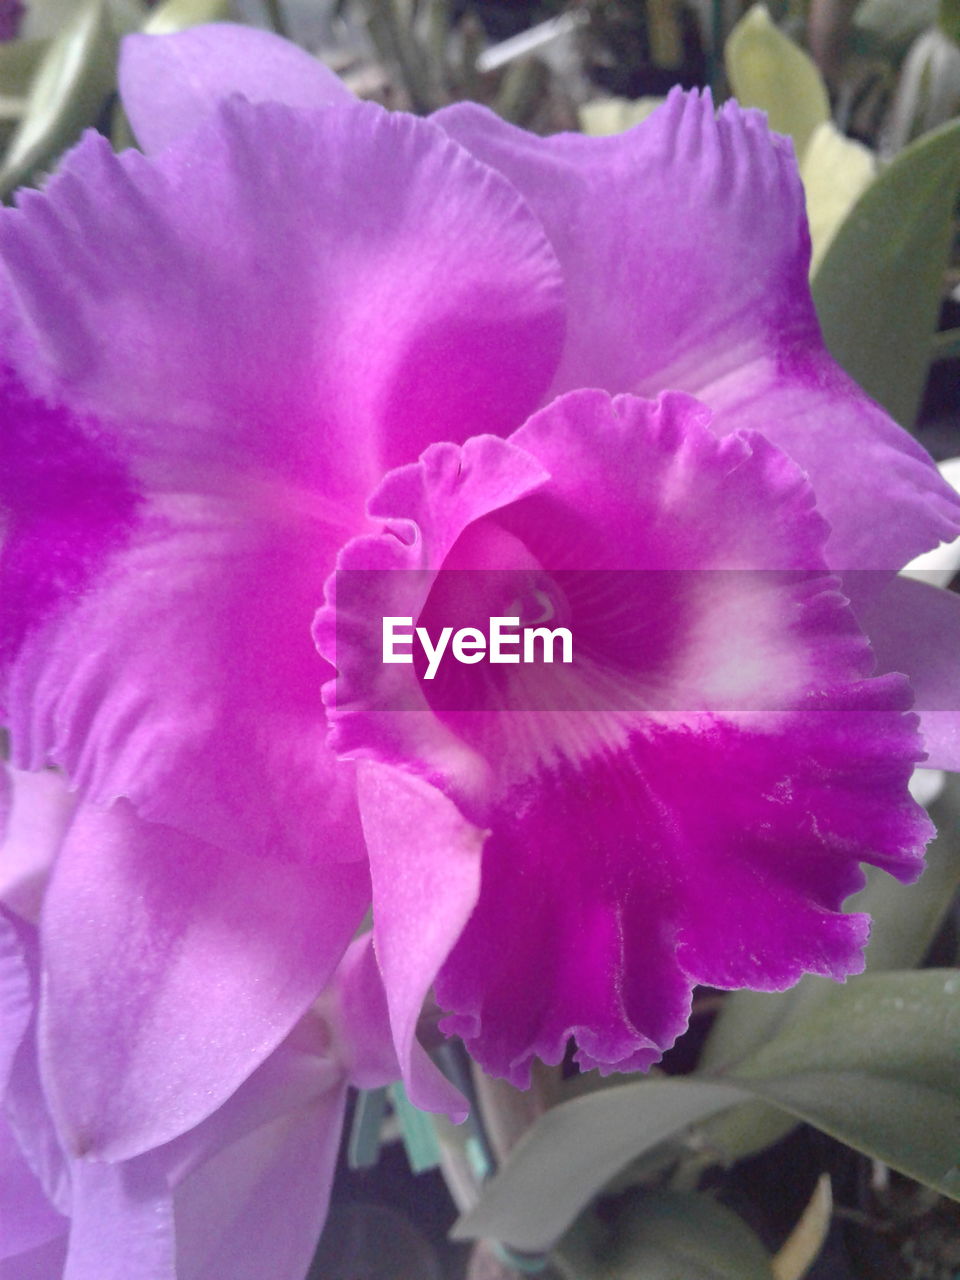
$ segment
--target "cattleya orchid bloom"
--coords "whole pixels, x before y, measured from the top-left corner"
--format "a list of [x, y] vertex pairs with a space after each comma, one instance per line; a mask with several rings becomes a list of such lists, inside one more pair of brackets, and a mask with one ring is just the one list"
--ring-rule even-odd
[[42, 963], [36, 916], [41, 907], [49, 864], [74, 816], [75, 802], [57, 773], [5, 775], [5, 786], [13, 792], [3, 835], [4, 896], [16, 909], [0, 906], [0, 1179], [3, 1229], [0, 1233], [0, 1280], [110, 1280], [138, 1276], [174, 1280], [302, 1279], [313, 1255], [328, 1205], [348, 1084], [371, 1089], [398, 1078], [383, 989], [368, 933], [350, 945], [325, 993], [230, 1098], [199, 1125], [154, 1150], [120, 1162], [87, 1161], [66, 1148], [48, 1108], [37, 1020], [38, 992]]
[[[806, 281], [809, 244], [794, 156], [755, 113], [678, 91], [642, 125], [619, 138], [531, 137], [470, 104], [421, 120], [355, 101], [320, 63], [266, 33], [203, 26], [171, 37], [129, 37], [120, 64], [123, 103], [144, 151], [117, 154], [88, 134], [45, 187], [0, 214], [0, 342], [3, 354], [2, 714], [16, 770], [60, 769], [77, 799], [44, 895], [39, 946], [45, 972], [37, 1032], [46, 1101], [63, 1147], [74, 1156], [126, 1163], [195, 1130], [267, 1062], [329, 981], [370, 899], [396, 1054], [414, 1102], [457, 1113], [453, 1089], [419, 1062], [416, 1021], [430, 987], [480, 1063], [522, 1083], [534, 1054], [556, 1062], [572, 1036], [583, 1064], [621, 1070], [652, 1063], [684, 1027], [693, 982], [780, 989], [808, 970], [842, 977], [859, 969], [867, 921], [840, 912], [865, 860], [912, 879], [930, 828], [906, 790], [914, 762], [958, 766], [957, 599], [894, 575], [911, 558], [960, 532], [960, 504], [922, 450], [838, 369], [822, 345]], [[417, 616], [446, 569], [527, 574], [594, 632], [594, 679], [615, 694], [609, 715], [473, 706], [467, 716], [430, 703], [408, 668], [389, 681], [339, 598], [342, 581], [372, 583], [357, 617], [388, 598]], [[592, 573], [635, 575], [611, 611], [592, 616], [574, 581]], [[630, 663], [618, 665], [600, 634], [608, 619], [638, 627]], [[633, 594], [665, 571], [680, 595]]]

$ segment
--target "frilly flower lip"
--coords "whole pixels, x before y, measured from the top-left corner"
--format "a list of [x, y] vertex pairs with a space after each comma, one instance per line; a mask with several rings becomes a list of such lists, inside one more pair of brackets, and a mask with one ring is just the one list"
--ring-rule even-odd
[[[450, 866], [451, 919], [459, 922], [436, 947], [435, 989], [447, 1032], [459, 1034], [484, 1068], [524, 1085], [534, 1056], [556, 1063], [574, 1037], [579, 1064], [604, 1071], [648, 1068], [685, 1028], [693, 984], [780, 990], [810, 971], [839, 978], [860, 971], [869, 921], [840, 907], [864, 883], [859, 863], [870, 862], [907, 881], [918, 876], [930, 824], [906, 790], [911, 769], [924, 756], [905, 676], [872, 676], [874, 657], [823, 554], [828, 531], [804, 474], [780, 451], [753, 431], [716, 438], [709, 411], [686, 395], [667, 394], [655, 402], [585, 390], [560, 397], [505, 441], [483, 436], [458, 446], [438, 446], [386, 478], [369, 504], [384, 530], [345, 545], [314, 632], [339, 674], [325, 689], [333, 745], [362, 761], [360, 796], [373, 874], [375, 926], [382, 958], [396, 954], [397, 906], [411, 873], [408, 810], [416, 809], [418, 870], [441, 894], [419, 907], [423, 919], [444, 914], [443, 866]], [[379, 626], [384, 612], [438, 625], [513, 610], [530, 580], [563, 610], [583, 660], [530, 673], [478, 665], [468, 698], [439, 696], [415, 665], [384, 665]], [[423, 993], [385, 974], [395, 1029]]]

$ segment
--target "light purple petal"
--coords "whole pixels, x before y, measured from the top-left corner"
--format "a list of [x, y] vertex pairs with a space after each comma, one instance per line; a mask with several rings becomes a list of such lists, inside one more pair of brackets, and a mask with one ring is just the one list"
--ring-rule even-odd
[[76, 805], [76, 796], [70, 792], [63, 777], [49, 769], [31, 773], [8, 769], [0, 762], [0, 774], [11, 786], [11, 802], [6, 822], [0, 822], [0, 901], [34, 924], [38, 920], [47, 879]]
[[[318, 1012], [312, 1008], [258, 1069], [208, 1118], [172, 1142], [118, 1164], [63, 1158], [49, 1120], [37, 1070], [35, 1039], [32, 1032], [19, 1057], [14, 1088], [8, 1095], [20, 1141], [70, 1220], [69, 1280], [109, 1280], [113, 1276], [152, 1280], [233, 1280], [270, 1275], [282, 1280], [301, 1280], [323, 1224], [339, 1139], [345, 1094], [344, 1066], [333, 1057], [336, 1040]], [[0, 1186], [5, 1212], [16, 1195], [17, 1233], [4, 1232], [4, 1242], [26, 1250], [41, 1231], [63, 1233], [68, 1223], [53, 1210], [23, 1163]], [[0, 1157], [0, 1174], [8, 1174], [7, 1162]]]
[[25, 1254], [0, 1262], [0, 1280], [58, 1280], [62, 1277], [66, 1254], [66, 1235]]
[[213, 1157], [177, 1188], [174, 1198], [177, 1232], [178, 1280], [264, 1280], [302, 1280], [318, 1241], [327, 1210], [342, 1128], [345, 1088], [343, 1084], [327, 1092], [308, 1108], [292, 1112], [256, 1130]]
[[173, 1207], [160, 1170], [151, 1162], [138, 1161], [110, 1164], [94, 1161], [74, 1161], [73, 1166], [73, 1194], [69, 1246], [62, 1280], [177, 1280]]
[[823, 349], [806, 278], [809, 248], [802, 190], [790, 142], [769, 133], [761, 114], [728, 103], [715, 118], [710, 98], [673, 92], [665, 105], [638, 127], [618, 137], [592, 138], [564, 134], [543, 139], [507, 125], [485, 109], [467, 103], [446, 108], [434, 117], [450, 135], [511, 180], [542, 220], [563, 267], [570, 303], [567, 343], [552, 392], [588, 386], [652, 396], [670, 388], [692, 392], [715, 410], [718, 433], [754, 427], [784, 449], [811, 476], [820, 509], [834, 529], [827, 558], [833, 568], [872, 567], [890, 569], [960, 530], [960, 506], [923, 450], [843, 375]]
[[182, 491], [236, 494], [360, 530], [364, 499], [387, 465], [413, 460], [430, 440], [512, 430], [544, 393], [562, 345], [564, 306], [558, 265], [539, 224], [508, 183], [479, 163], [431, 123], [362, 103], [343, 109], [310, 111], [232, 100], [199, 130], [150, 158], [131, 151], [116, 157], [104, 139], [89, 134], [65, 159], [44, 192], [23, 192], [18, 209], [0, 212], [0, 331], [8, 357], [30, 392], [99, 419], [98, 432], [117, 446], [143, 483]]
[[265, 862], [238, 852], [231, 854], [136, 817], [129, 804], [120, 801], [108, 811], [84, 805], [78, 813], [51, 880], [42, 918], [46, 975], [41, 1022], [41, 1053], [47, 1091], [65, 1144], [72, 1153], [116, 1160], [153, 1147], [194, 1126], [224, 1101], [277, 1045], [328, 981], [369, 899], [367, 872], [362, 864], [320, 864], [314, 859]]
[[14, 763], [29, 770], [56, 763], [93, 802], [107, 804], [116, 796], [128, 797], [142, 815], [222, 847], [265, 857], [330, 860], [362, 859], [363, 849], [351, 768], [337, 763], [325, 745], [320, 686], [328, 670], [310, 643], [309, 625], [334, 556], [333, 532], [320, 521], [284, 521], [278, 513], [251, 509], [238, 501], [170, 497], [143, 505], [140, 522], [122, 552], [115, 553], [89, 589], [29, 630], [9, 674], [8, 709]]
[[153, 153], [196, 128], [219, 102], [237, 93], [251, 102], [279, 102], [299, 109], [356, 102], [355, 97], [321, 61], [294, 44], [267, 31], [233, 24], [204, 24], [166, 35], [129, 35], [122, 41], [118, 75], [122, 103], [142, 149]]
[[928, 757], [924, 765], [954, 771], [960, 770], [960, 595], [922, 581], [901, 577], [892, 579], [883, 590], [856, 604], [857, 615], [875, 650], [878, 672], [902, 672], [909, 676], [915, 696], [915, 710], [919, 713], [921, 734]]
[[471, 912], [479, 892], [481, 852], [485, 834], [466, 821], [451, 801], [427, 783], [386, 766], [365, 762], [359, 768], [361, 807], [369, 849], [374, 893], [375, 943], [384, 981], [398, 1059], [412, 1102], [424, 1110], [446, 1112], [459, 1122], [467, 1115], [461, 1095], [435, 1070], [431, 1071], [416, 1038], [417, 1020], [432, 983]]
[[0, 909], [0, 1097], [5, 1088], [19, 1045], [25, 1034], [31, 1018], [33, 1005], [29, 975], [22, 942], [11, 920], [4, 911]]
[[35, 1035], [35, 991], [38, 979], [35, 930], [0, 909], [0, 1225], [0, 1260], [33, 1250], [65, 1232], [67, 1223], [51, 1202], [62, 1189], [63, 1165], [47, 1118], [36, 1072]]

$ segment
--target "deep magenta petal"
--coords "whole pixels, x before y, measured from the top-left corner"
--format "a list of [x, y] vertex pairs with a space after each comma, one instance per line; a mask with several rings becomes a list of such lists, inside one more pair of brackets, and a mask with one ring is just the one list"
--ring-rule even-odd
[[278, 102], [296, 108], [315, 108], [326, 105], [355, 103], [355, 97], [323, 62], [291, 42], [266, 31], [246, 26], [221, 23], [204, 24], [162, 36], [133, 34], [122, 41], [118, 75], [122, 104], [140, 145], [147, 152], [157, 151], [195, 128], [222, 101], [238, 93], [250, 102]]
[[[360, 797], [373, 867], [375, 913], [398, 941], [406, 916], [405, 964], [418, 964], [415, 983], [383, 967], [389, 1000], [421, 1001], [437, 958], [436, 998], [449, 1013], [441, 1027], [461, 1036], [483, 1067], [523, 1085], [535, 1056], [558, 1063], [573, 1037], [581, 1064], [607, 1071], [649, 1067], [685, 1027], [693, 984], [781, 990], [809, 971], [840, 979], [861, 969], [868, 921], [841, 913], [843, 902], [863, 884], [860, 862], [873, 862], [906, 881], [918, 876], [930, 824], [907, 790], [913, 766], [923, 755], [906, 680], [893, 674], [871, 679], [875, 657], [823, 555], [829, 532], [804, 473], [762, 436], [749, 432], [718, 439], [704, 406], [681, 394], [649, 402], [586, 390], [561, 397], [491, 453], [461, 453], [514, 478], [515, 497], [501, 478], [485, 490], [478, 474], [426, 457], [380, 493], [376, 508], [387, 530], [363, 543], [362, 563], [373, 584], [370, 604], [425, 618], [444, 573], [489, 574], [535, 564], [547, 598], [556, 598], [587, 659], [555, 674], [568, 699], [529, 707], [503, 700], [513, 685], [490, 683], [491, 704], [455, 714], [440, 704], [411, 665], [403, 684], [363, 668], [381, 660], [348, 629], [338, 631], [338, 665], [368, 697], [361, 712], [347, 699], [352, 753], [377, 758], [391, 789]], [[446, 926], [430, 965], [418, 941], [423, 919], [410, 894], [442, 903], [444, 852], [467, 846], [445, 830], [458, 808], [484, 835], [477, 902], [461, 932], [468, 893], [435, 910]], [[504, 504], [441, 501], [461, 471], [469, 476], [454, 493], [503, 492]], [[447, 597], [467, 610], [478, 590], [467, 587]], [[446, 810], [422, 778], [457, 803]], [[398, 787], [402, 752], [410, 782]], [[427, 862], [403, 863], [412, 848]]]
[[826, 553], [832, 568], [899, 568], [918, 552], [955, 537], [960, 525], [960, 505], [923, 450], [840, 371], [822, 345], [807, 281], [809, 245], [802, 189], [790, 141], [769, 133], [762, 115], [731, 102], [715, 115], [710, 97], [673, 91], [665, 104], [638, 127], [616, 137], [533, 136], [468, 103], [446, 108], [434, 117], [451, 136], [510, 179], [541, 219], [564, 270], [571, 307], [566, 345], [552, 392], [588, 386], [652, 396], [670, 388], [691, 392], [715, 410], [714, 430], [721, 433], [758, 429], [793, 458], [812, 480], [820, 509], [833, 529]]
[[108, 811], [84, 804], [74, 821], [48, 890], [43, 917], [44, 958], [47, 974], [41, 1013], [41, 1055], [47, 1091], [65, 1144], [73, 1154], [119, 1159], [158, 1145], [195, 1125], [223, 1102], [283, 1038], [328, 981], [368, 903], [369, 885], [364, 864], [322, 864], [313, 859], [268, 862], [236, 852], [232, 854], [136, 817], [129, 804], [120, 801]]

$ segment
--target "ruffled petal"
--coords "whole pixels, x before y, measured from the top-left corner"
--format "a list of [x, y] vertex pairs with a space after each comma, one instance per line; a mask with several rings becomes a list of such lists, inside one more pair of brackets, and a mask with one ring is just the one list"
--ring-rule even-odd
[[451, 141], [435, 124], [366, 104], [312, 112], [236, 99], [219, 106], [215, 118], [152, 158], [131, 151], [117, 157], [103, 138], [89, 134], [67, 157], [43, 192], [22, 192], [18, 209], [0, 212], [0, 330], [6, 354], [31, 393], [95, 418], [144, 483], [191, 492], [241, 488], [270, 500], [270, 484], [283, 480], [285, 504], [362, 528], [364, 498], [386, 466], [413, 460], [429, 440], [511, 430], [538, 401], [553, 374], [563, 336], [564, 306], [559, 268], [540, 225], [510, 185]]
[[571, 306], [567, 342], [552, 392], [588, 386], [652, 396], [668, 388], [690, 391], [716, 411], [714, 429], [721, 434], [745, 428], [759, 429], [807, 471], [833, 533], [826, 552], [832, 568], [899, 568], [913, 555], [960, 531], [960, 504], [939, 478], [927, 454], [841, 373], [823, 348], [806, 279], [809, 253], [803, 193], [789, 141], [769, 133], [761, 114], [729, 103], [715, 118], [710, 98], [674, 91], [664, 106], [635, 129], [617, 137], [592, 138], [570, 135], [541, 138], [511, 127], [480, 107], [465, 104], [444, 109], [434, 117], [452, 137], [511, 180], [541, 219], [563, 267]]
[[[868, 921], [841, 913], [842, 903], [863, 884], [860, 861], [873, 862], [905, 880], [918, 876], [930, 824], [907, 792], [913, 764], [923, 757], [905, 679], [870, 677], [874, 657], [822, 556], [828, 530], [802, 472], [762, 437], [748, 432], [718, 440], [703, 406], [680, 394], [650, 402], [581, 391], [558, 399], [495, 451], [427, 455], [379, 494], [375, 508], [386, 520], [380, 563], [365, 543], [374, 606], [388, 598], [395, 613], [425, 618], [447, 576], [467, 578], [448, 598], [463, 609], [516, 595], [506, 570], [537, 574], [536, 598], [568, 621], [581, 661], [549, 669], [548, 700], [527, 707], [511, 696], [520, 686], [487, 679], [473, 708], [442, 706], [412, 665], [404, 686], [372, 677], [366, 688], [401, 697], [353, 720], [350, 751], [386, 762], [363, 766], [391, 783], [360, 802], [372, 860], [375, 911], [413, 927], [406, 950], [414, 948], [427, 906], [442, 921], [451, 849], [466, 850], [483, 838], [479, 899], [459, 937], [472, 888], [450, 901], [440, 955], [458, 938], [436, 977], [436, 999], [450, 1014], [441, 1027], [462, 1037], [483, 1068], [523, 1085], [534, 1056], [558, 1063], [574, 1036], [581, 1065], [607, 1070], [647, 1068], [685, 1026], [693, 983], [781, 990], [809, 971], [841, 978], [860, 969]], [[485, 487], [463, 460], [490, 460], [516, 486], [501, 508], [465, 500]], [[337, 663], [360, 689], [364, 652], [341, 628]], [[420, 951], [407, 1005], [422, 1001], [436, 959]], [[420, 777], [397, 786], [401, 751], [408, 772], [421, 774], [455, 802], [446, 809]], [[404, 986], [380, 951], [388, 994]], [[419, 705], [408, 697], [411, 680], [422, 688]]]
[[920, 715], [920, 727], [929, 767], [958, 771], [960, 766], [960, 596], [930, 583], [902, 577], [891, 580], [884, 588], [856, 605], [857, 615], [875, 650], [878, 672], [901, 672], [908, 676], [915, 695], [915, 709]]
[[329, 980], [368, 902], [369, 884], [364, 864], [319, 864], [313, 859], [265, 862], [191, 839], [157, 824], [141, 822], [125, 801], [106, 811], [83, 805], [69, 833], [48, 890], [43, 919], [45, 982], [40, 1035], [45, 1086], [65, 1145], [73, 1154], [120, 1160], [168, 1141], [214, 1111], [271, 1052]]
[[189, 133], [223, 100], [238, 93], [251, 102], [279, 102], [298, 109], [356, 102], [355, 97], [325, 64], [291, 42], [264, 30], [219, 22], [160, 36], [132, 34], [122, 41], [118, 72], [119, 88], [124, 109], [142, 148], [148, 153], [162, 149], [183, 134]]
[[[932, 585], [947, 587], [960, 570], [960, 537], [949, 543], [945, 543], [917, 557], [904, 567], [903, 572], [909, 576], [913, 576]], [[960, 456], [945, 460], [937, 465], [943, 479], [960, 494]]]

